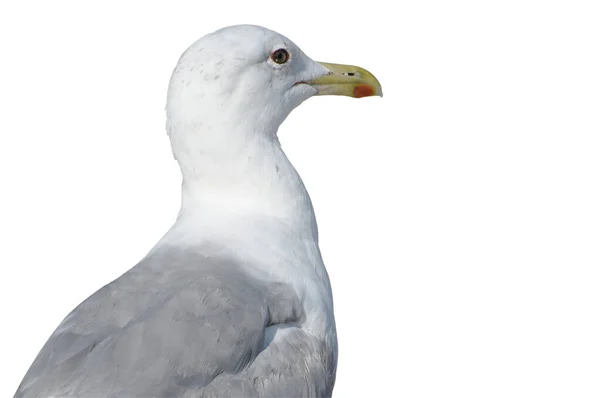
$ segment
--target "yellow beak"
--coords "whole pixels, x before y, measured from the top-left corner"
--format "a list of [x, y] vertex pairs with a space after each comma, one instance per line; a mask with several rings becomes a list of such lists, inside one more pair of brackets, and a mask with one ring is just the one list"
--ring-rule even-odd
[[373, 74], [362, 68], [355, 66], [318, 62], [328, 69], [332, 73], [305, 83], [312, 86], [318, 90], [317, 95], [342, 95], [356, 98], [360, 98], [368, 96], [382, 96], [382, 89], [380, 84]]

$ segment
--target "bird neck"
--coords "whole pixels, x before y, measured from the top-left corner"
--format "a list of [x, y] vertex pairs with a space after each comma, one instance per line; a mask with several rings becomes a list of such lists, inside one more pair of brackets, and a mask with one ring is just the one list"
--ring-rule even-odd
[[[275, 132], [271, 134], [235, 131], [230, 130], [229, 134], [237, 136], [227, 137], [227, 146], [218, 144], [199, 146], [194, 150], [194, 145], [187, 145], [188, 152], [178, 155], [183, 177], [180, 218], [201, 219], [204, 224], [209, 223], [232, 227], [241, 222], [251, 223], [256, 221], [264, 227], [272, 228], [276, 225], [296, 234], [317, 239], [317, 229], [312, 205], [309, 196], [299, 175], [281, 148]], [[264, 223], [272, 224], [265, 227]]]

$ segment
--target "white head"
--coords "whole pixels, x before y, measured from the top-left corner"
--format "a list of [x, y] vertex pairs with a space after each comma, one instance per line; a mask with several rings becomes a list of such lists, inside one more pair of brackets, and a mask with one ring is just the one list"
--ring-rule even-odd
[[187, 49], [181, 57], [170, 80], [167, 105], [167, 130], [171, 138], [174, 155], [181, 165], [185, 178], [190, 176], [195, 158], [205, 155], [220, 157], [236, 152], [254, 136], [267, 140], [277, 140], [276, 133], [279, 126], [294, 108], [313, 95], [332, 94], [354, 96], [381, 95], [381, 87], [375, 78], [365, 70], [357, 67], [316, 62], [304, 54], [292, 41], [281, 35], [265, 28], [249, 25], [239, 25], [225, 28], [203, 37]]
[[288, 39], [281, 35], [261, 27], [244, 25], [225, 28], [208, 35], [195, 42], [181, 57], [173, 73], [169, 86], [167, 110], [168, 117], [172, 122], [201, 123], [212, 119], [217, 115], [227, 116], [221, 122], [228, 120], [232, 116], [243, 115], [255, 122], [260, 122], [260, 127], [266, 129], [281, 123], [292, 109], [318, 91], [313, 87], [296, 83], [315, 79], [330, 73], [325, 67], [307, 57], [297, 46]]
[[313, 61], [286, 37], [262, 27], [243, 25], [221, 29], [200, 39], [183, 53], [174, 71], [169, 84], [167, 107], [167, 128], [171, 141], [173, 153], [179, 164], [183, 175], [182, 214], [201, 214], [219, 217], [215, 224], [224, 225], [222, 217], [239, 217], [250, 214], [267, 214], [273, 217], [302, 219], [310, 224], [314, 223], [311, 203], [300, 178], [281, 149], [277, 136], [278, 127], [295, 107], [313, 95], [346, 95], [354, 97], [381, 95], [381, 88], [375, 77], [365, 70], [354, 66], [321, 63]]

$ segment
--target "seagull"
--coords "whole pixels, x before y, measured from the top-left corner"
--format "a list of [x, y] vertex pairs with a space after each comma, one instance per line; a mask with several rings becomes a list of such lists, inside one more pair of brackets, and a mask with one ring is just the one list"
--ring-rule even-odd
[[317, 225], [311, 201], [302, 180], [282, 150], [277, 134], [280, 125], [293, 109], [314, 95], [343, 95], [357, 98], [382, 95], [381, 85], [373, 75], [361, 67], [312, 61], [289, 39], [264, 27], [248, 25], [226, 27], [199, 39], [184, 52], [172, 73], [167, 94], [166, 125], [173, 153], [182, 173], [181, 209], [173, 226], [138, 264], [90, 296], [66, 316], [42, 348], [18, 388], [15, 397], [331, 397], [334, 386], [338, 353], [332, 293], [329, 278], [319, 250]]

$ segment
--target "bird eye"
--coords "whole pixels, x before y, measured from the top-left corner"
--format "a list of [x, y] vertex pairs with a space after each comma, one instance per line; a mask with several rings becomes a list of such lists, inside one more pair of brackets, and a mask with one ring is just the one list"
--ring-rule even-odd
[[289, 52], [287, 50], [282, 48], [282, 49], [275, 50], [271, 55], [270, 58], [277, 64], [283, 64], [287, 62], [289, 60], [290, 56]]

